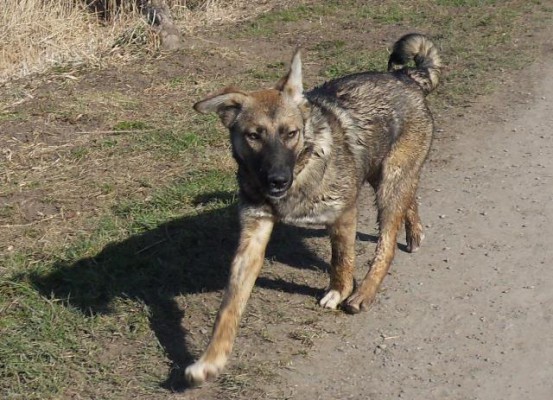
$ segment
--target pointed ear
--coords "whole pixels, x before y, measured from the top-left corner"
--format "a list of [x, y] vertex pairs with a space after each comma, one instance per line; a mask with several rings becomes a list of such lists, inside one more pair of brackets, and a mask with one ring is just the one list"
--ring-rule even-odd
[[291, 65], [288, 74], [279, 80], [275, 87], [278, 90], [284, 93], [293, 99], [297, 104], [301, 104], [304, 100], [303, 93], [302, 70], [300, 50], [298, 47], [292, 59]]
[[232, 124], [245, 104], [249, 101], [249, 96], [245, 93], [234, 87], [228, 87], [218, 92], [210, 94], [207, 98], [196, 103], [193, 106], [196, 111], [203, 114], [212, 113], [217, 113], [225, 127], [229, 128]]

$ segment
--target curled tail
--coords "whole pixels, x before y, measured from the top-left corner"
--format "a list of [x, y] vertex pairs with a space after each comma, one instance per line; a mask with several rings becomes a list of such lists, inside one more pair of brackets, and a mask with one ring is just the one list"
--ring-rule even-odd
[[[412, 33], [404, 36], [395, 43], [388, 64], [388, 71], [391, 72], [395, 70], [395, 66], [402, 67], [400, 71], [408, 76], [412, 79], [421, 87], [425, 94], [429, 94], [437, 87], [440, 79], [442, 64], [436, 46], [424, 35]], [[403, 67], [411, 60], [415, 62], [415, 68]]]

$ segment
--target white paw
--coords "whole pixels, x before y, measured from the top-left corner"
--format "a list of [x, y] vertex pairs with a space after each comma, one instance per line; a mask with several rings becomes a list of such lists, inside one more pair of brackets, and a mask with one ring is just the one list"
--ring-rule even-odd
[[185, 375], [186, 379], [190, 384], [195, 386], [203, 384], [207, 380], [216, 377], [221, 369], [217, 365], [199, 360], [193, 364], [187, 367], [185, 371]]
[[332, 309], [336, 309], [337, 307], [340, 303], [342, 299], [341, 294], [336, 290], [329, 290], [325, 295], [320, 301], [319, 303], [321, 307]]

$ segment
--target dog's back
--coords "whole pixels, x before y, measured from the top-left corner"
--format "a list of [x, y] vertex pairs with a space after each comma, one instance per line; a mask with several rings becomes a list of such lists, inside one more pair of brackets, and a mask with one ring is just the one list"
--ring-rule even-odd
[[[367, 72], [354, 74], [330, 81], [306, 93], [306, 97], [312, 105], [319, 108], [326, 118], [339, 120], [340, 129], [334, 129], [334, 140], [343, 141], [336, 136], [344, 135], [348, 148], [344, 150], [350, 152], [358, 169], [357, 173], [367, 179], [379, 171], [379, 165], [394, 144], [404, 132], [409, 131], [416, 147], [429, 147], [433, 131], [433, 121], [432, 116], [426, 104], [425, 97], [438, 85], [441, 68], [441, 61], [433, 44], [422, 35], [412, 34], [405, 36], [395, 44], [388, 65], [389, 73]], [[415, 68], [404, 66], [411, 60], [415, 60]], [[413, 136], [413, 130], [419, 134]], [[396, 69], [397, 64], [401, 69]]]

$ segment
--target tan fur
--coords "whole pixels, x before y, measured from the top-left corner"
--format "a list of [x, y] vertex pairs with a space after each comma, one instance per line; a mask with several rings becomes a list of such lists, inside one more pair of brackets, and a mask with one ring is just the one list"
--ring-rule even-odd
[[262, 267], [265, 251], [274, 223], [271, 219], [261, 218], [243, 221], [240, 242], [231, 267], [231, 273], [224, 297], [215, 322], [211, 340], [205, 352], [197, 363], [208, 367], [203, 369], [194, 377], [194, 381], [203, 381], [218, 374], [224, 366], [232, 349], [240, 319], [257, 277]]
[[329, 290], [335, 290], [340, 294], [341, 300], [345, 299], [350, 295], [353, 290], [353, 285], [352, 276], [355, 263], [355, 243], [357, 219], [357, 208], [354, 206], [345, 211], [329, 229], [330, 238], [331, 238], [332, 253]]
[[[352, 314], [368, 308], [373, 301], [393, 259], [400, 227], [405, 224], [407, 249], [411, 252], [417, 251], [424, 236], [415, 198], [420, 172], [430, 148], [433, 132], [433, 121], [424, 97], [438, 85], [441, 63], [433, 43], [423, 35], [405, 35], [395, 44], [388, 67], [390, 73], [361, 73], [334, 80], [304, 94], [301, 76], [301, 60], [298, 51], [294, 56], [289, 73], [277, 83], [277, 88], [246, 93], [235, 88], [228, 88], [210, 96], [195, 105], [198, 112], [216, 112], [230, 132], [234, 156], [238, 163], [238, 179], [240, 190], [241, 239], [231, 270], [231, 276], [216, 321], [210, 344], [201, 359], [186, 369], [186, 377], [194, 385], [220, 373], [230, 353], [241, 315], [263, 262], [264, 253], [274, 223], [280, 221], [303, 225], [325, 225], [328, 229], [332, 245], [329, 288], [319, 303], [326, 308], [341, 306]], [[373, 260], [365, 277], [352, 294], [358, 198], [362, 185], [368, 181], [375, 190], [380, 234]], [[415, 59], [416, 68], [395, 69], [396, 65], [404, 66], [410, 59]]]

